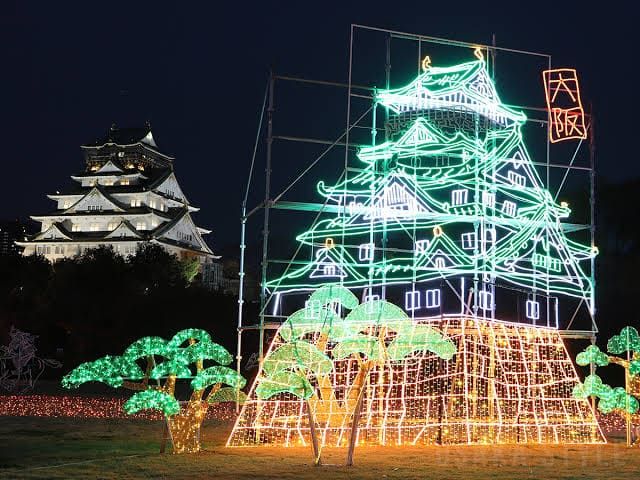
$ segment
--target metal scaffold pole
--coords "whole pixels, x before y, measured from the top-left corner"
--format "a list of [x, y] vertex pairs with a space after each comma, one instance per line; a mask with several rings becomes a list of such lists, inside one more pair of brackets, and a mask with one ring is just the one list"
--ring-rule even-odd
[[273, 113], [274, 81], [275, 79], [272, 70], [270, 73], [269, 86], [267, 116], [267, 144], [266, 157], [265, 180], [264, 216], [263, 233], [263, 247], [261, 267], [262, 271], [261, 276], [260, 314], [259, 325], [259, 364], [262, 366], [264, 350], [264, 332], [265, 314], [267, 295], [266, 289], [268, 258], [269, 215], [271, 201], [270, 197], [271, 175], [271, 167], [273, 135]]
[[[271, 79], [269, 79], [265, 92], [262, 106], [260, 112], [260, 116], [253, 152], [247, 183], [241, 209], [241, 228], [240, 251], [239, 280], [238, 303], [237, 330], [237, 342], [236, 367], [238, 375], [240, 375], [242, 356], [243, 307], [244, 305], [244, 288], [245, 266], [246, 240], [247, 204], [251, 184], [258, 144], [260, 136], [269, 86]], [[236, 413], [239, 413], [240, 407], [239, 389], [236, 396]]]

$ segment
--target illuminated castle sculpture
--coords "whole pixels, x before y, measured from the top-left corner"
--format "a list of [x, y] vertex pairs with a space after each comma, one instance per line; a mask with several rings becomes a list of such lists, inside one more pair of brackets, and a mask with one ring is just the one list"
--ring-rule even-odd
[[[571, 391], [580, 381], [558, 332], [558, 297], [575, 297], [593, 309], [593, 284], [587, 264], [598, 251], [567, 238], [574, 227], [560, 221], [571, 213], [566, 204], [557, 204], [541, 180], [522, 140], [524, 114], [502, 105], [484, 61], [480, 59], [447, 68], [426, 66], [424, 72], [404, 88], [376, 91], [375, 102], [387, 109], [386, 141], [358, 151], [361, 168], [350, 168], [344, 181], [330, 187], [320, 182], [318, 190], [338, 214], [319, 221], [296, 239], [309, 248], [309, 262], [301, 267], [299, 262], [266, 284], [278, 301], [328, 285], [344, 286], [373, 306], [380, 298], [404, 304], [404, 311], [414, 322], [431, 326], [455, 344], [456, 353], [449, 361], [417, 348], [411, 356], [372, 369], [367, 380], [359, 441], [377, 444], [542, 443], [596, 443], [604, 440], [588, 400], [572, 398]], [[256, 397], [256, 389], [265, 378], [258, 377], [227, 444], [233, 446], [267, 444], [296, 445], [309, 442], [301, 400], [287, 392], [266, 400]], [[321, 391], [327, 384], [333, 389], [332, 406], [317, 414], [323, 444], [344, 445], [349, 435], [346, 404], [361, 360], [347, 356], [334, 362], [330, 381], [310, 378], [311, 385]], [[269, 352], [286, 343], [289, 332], [278, 331]], [[321, 350], [330, 357], [336, 344], [323, 342]], [[376, 331], [390, 343], [394, 337], [387, 328]], [[511, 302], [499, 303], [510, 294], [522, 305]], [[525, 312], [525, 319], [515, 318], [517, 308]], [[318, 336], [307, 339], [317, 346]]]
[[125, 256], [135, 254], [138, 244], [153, 241], [181, 258], [195, 257], [204, 263], [215, 257], [201, 236], [211, 231], [196, 226], [190, 214], [199, 210], [188, 202], [175, 176], [173, 158], [159, 152], [149, 127], [120, 129], [113, 126], [104, 139], [82, 147], [86, 163], [86, 171], [71, 177], [78, 184], [75, 191], [68, 193], [58, 193], [47, 196], [57, 203], [57, 211], [46, 215], [35, 215], [30, 218], [41, 223], [41, 231], [25, 241], [16, 243], [24, 248], [23, 255], [40, 254], [52, 261], [81, 254], [88, 249], [104, 245], [112, 246], [115, 251]]
[[475, 287], [471, 307], [474, 313], [485, 311], [491, 318], [495, 305], [497, 284], [529, 290], [532, 294], [523, 309], [532, 323], [557, 324], [557, 319], [545, 318], [546, 312], [534, 298], [536, 292], [546, 295], [569, 295], [585, 299], [588, 306], [593, 304], [592, 283], [582, 267], [596, 252], [567, 238], [566, 232], [571, 226], [559, 222], [571, 212], [565, 204], [556, 204], [542, 183], [530, 159], [520, 132], [526, 116], [502, 105], [482, 60], [447, 68], [431, 67], [407, 87], [378, 92], [376, 101], [390, 110], [391, 118], [387, 125], [388, 142], [359, 150], [358, 158], [364, 165], [360, 172], [331, 187], [320, 182], [318, 189], [328, 202], [339, 205], [340, 216], [319, 222], [296, 239], [314, 250], [313, 261], [269, 282], [267, 286], [277, 292], [314, 288], [328, 282], [337, 282], [350, 288], [369, 288], [371, 295], [380, 295], [380, 286], [404, 285], [407, 310], [440, 309], [442, 291], [429, 288], [426, 293], [405, 287], [415, 285], [440, 285], [444, 279], [454, 283], [464, 301], [470, 288]]

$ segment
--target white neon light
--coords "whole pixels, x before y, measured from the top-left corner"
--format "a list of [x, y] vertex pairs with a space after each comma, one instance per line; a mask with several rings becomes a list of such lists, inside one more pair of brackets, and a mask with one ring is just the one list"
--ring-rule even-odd
[[502, 208], [502, 212], [510, 216], [516, 216], [517, 209], [517, 205], [514, 202], [506, 200], [508, 201], [504, 201]]
[[274, 300], [274, 304], [272, 312], [272, 315], [275, 316], [277, 315], [280, 301], [281, 293], [276, 293]]
[[451, 193], [452, 199], [452, 206], [456, 206], [460, 205], [465, 204], [467, 203], [468, 195], [468, 190], [466, 189], [461, 189], [457, 190], [453, 190]]
[[483, 234], [482, 232], [483, 238], [483, 242], [486, 243], [495, 243], [497, 239], [497, 232], [495, 228], [485, 228]]
[[537, 301], [531, 300], [527, 300], [526, 303], [526, 317], [533, 320], [538, 320], [539, 318], [539, 302]]
[[493, 310], [494, 306], [493, 293], [485, 290], [479, 291], [479, 307], [484, 310]]
[[483, 193], [482, 191], [482, 203], [489, 208], [493, 208], [495, 205], [495, 193], [488, 192], [484, 191]]
[[359, 260], [362, 261], [369, 261], [373, 260], [374, 252], [375, 247], [373, 243], [364, 243], [366, 244], [361, 244], [359, 247]]
[[440, 289], [431, 289], [425, 291], [425, 296], [426, 308], [435, 308], [440, 307], [441, 301], [441, 293]]
[[405, 292], [405, 310], [410, 311], [414, 311], [421, 308], [421, 292], [414, 290]]
[[426, 240], [422, 239], [424, 240], [417, 240], [415, 250], [417, 254], [424, 254], [428, 248], [430, 244], [430, 240]]
[[434, 259], [434, 267], [440, 270], [444, 269], [446, 266], [444, 257], [440, 256], [439, 256]]
[[515, 172], [511, 170], [509, 170], [507, 175], [509, 180], [514, 186], [523, 187], [526, 185], [526, 177]]
[[469, 233], [464, 233], [461, 235], [462, 243], [462, 248], [466, 250], [472, 250], [475, 248], [476, 242], [476, 233], [474, 232], [467, 232]]

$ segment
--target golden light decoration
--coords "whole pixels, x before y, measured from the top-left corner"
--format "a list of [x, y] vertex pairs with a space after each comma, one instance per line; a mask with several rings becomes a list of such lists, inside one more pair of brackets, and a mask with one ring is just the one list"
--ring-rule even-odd
[[[442, 359], [432, 352], [417, 351], [403, 359], [372, 366], [365, 381], [361, 422], [357, 441], [359, 445], [500, 444], [531, 443], [529, 444], [604, 443], [605, 439], [588, 400], [573, 398], [571, 393], [579, 378], [564, 346], [558, 330], [456, 315], [422, 319], [418, 321], [438, 330], [455, 344], [456, 352], [451, 360]], [[288, 446], [308, 445], [310, 440], [305, 400], [285, 392], [263, 401], [255, 397], [256, 381], [227, 442], [228, 447], [267, 445]], [[316, 396], [309, 399], [318, 425], [318, 436], [324, 446], [346, 446], [349, 440], [349, 419], [344, 406], [359, 369], [355, 358], [348, 357], [335, 361], [327, 380], [309, 377]], [[279, 332], [270, 347], [271, 352], [284, 344], [290, 335]], [[328, 341], [322, 348], [329, 356], [335, 345]], [[318, 333], [307, 335], [307, 340], [318, 345]], [[319, 399], [319, 391], [328, 387], [326, 398]], [[385, 343], [393, 341], [390, 335]]]

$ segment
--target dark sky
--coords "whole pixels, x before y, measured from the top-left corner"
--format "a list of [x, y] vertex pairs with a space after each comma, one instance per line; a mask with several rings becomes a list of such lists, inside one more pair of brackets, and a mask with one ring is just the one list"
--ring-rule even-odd
[[[554, 66], [576, 67], [580, 75], [585, 104], [593, 103], [597, 119], [598, 171], [612, 182], [640, 175], [640, 163], [633, 148], [632, 117], [638, 107], [634, 89], [637, 49], [630, 40], [637, 32], [636, 13], [611, 7], [577, 13], [567, 6], [537, 2], [508, 11], [483, 1], [478, 15], [458, 2], [443, 2], [439, 12], [432, 2], [342, 2], [348, 6], [326, 2], [103, 2], [40, 2], [8, 1], [0, 6], [1, 104], [2, 165], [3, 187], [0, 191], [0, 219], [49, 212], [54, 204], [44, 195], [70, 187], [70, 175], [83, 169], [80, 145], [102, 135], [113, 122], [123, 126], [139, 126], [149, 119], [160, 150], [176, 157], [175, 170], [191, 202], [203, 208], [196, 221], [215, 231], [208, 239], [216, 250], [238, 243], [239, 211], [269, 66], [281, 73], [335, 81], [347, 80], [349, 24], [357, 23], [487, 44], [495, 32], [498, 45], [553, 54]], [[282, 95], [276, 108], [301, 112], [296, 133], [312, 137], [335, 136], [344, 125], [342, 107]], [[314, 158], [280, 155], [276, 174], [293, 174]], [[334, 174], [332, 165], [314, 170], [313, 182]], [[384, 53], [371, 45], [371, 61], [379, 68]], [[357, 61], [367, 63], [367, 52]], [[264, 170], [257, 170], [260, 184]]]

